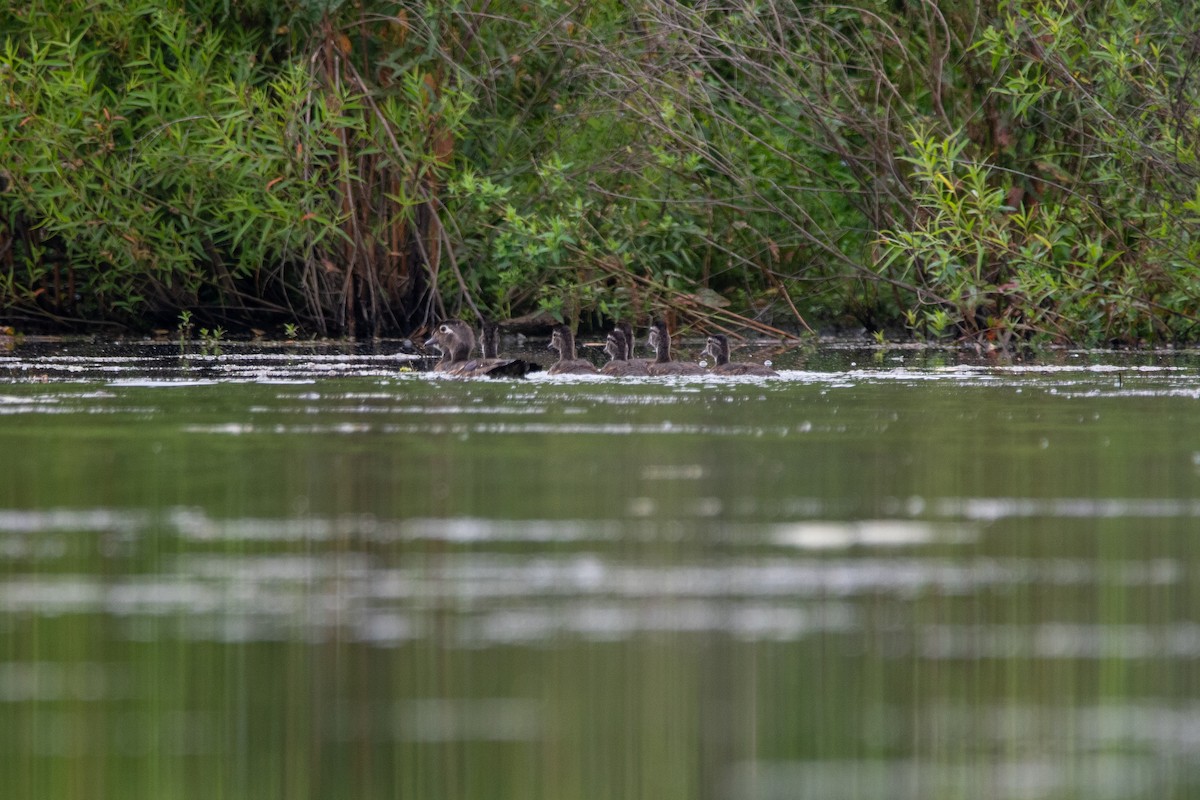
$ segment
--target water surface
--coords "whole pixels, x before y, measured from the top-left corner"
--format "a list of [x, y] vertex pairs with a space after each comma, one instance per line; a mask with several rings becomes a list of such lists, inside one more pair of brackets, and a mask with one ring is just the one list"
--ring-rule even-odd
[[461, 381], [432, 377], [388, 343], [371, 347], [228, 348], [218, 357], [158, 344], [105, 350], [42, 343], [0, 355], [0, 721], [0, 768], [9, 798], [781, 798], [1161, 798], [1194, 796], [1200, 788], [1200, 608], [1192, 590], [1200, 563], [1200, 379], [1197, 354], [1052, 353], [1033, 361], [979, 360], [951, 352], [833, 348], [774, 354], [780, 379], [553, 379]]

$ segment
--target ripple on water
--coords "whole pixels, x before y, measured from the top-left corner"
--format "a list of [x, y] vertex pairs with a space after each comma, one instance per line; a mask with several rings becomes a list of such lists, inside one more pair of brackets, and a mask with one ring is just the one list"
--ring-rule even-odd
[[[986, 753], [964, 753], [961, 760], [872, 758], [867, 760], [843, 759], [824, 761], [756, 761], [744, 763], [733, 771], [731, 796], [761, 798], [821, 797], [825, 800], [848, 800], [865, 797], [886, 797], [895, 800], [923, 800], [930, 797], [958, 797], [977, 796], [1007, 800], [1027, 800], [1031, 798], [1076, 797], [1115, 799], [1168, 796], [1175, 787], [1175, 779], [1158, 754], [1130, 754], [1058, 752], [1052, 743], [1047, 756], [1038, 739], [1039, 755], [1020, 755], [1029, 750], [1029, 742], [1013, 739], [1006, 746]], [[935, 736], [947, 735], [938, 728]], [[1077, 742], [1073, 735], [1064, 740]]]
[[[62, 552], [60, 570], [22, 565], [29, 553], [0, 545], [0, 556], [13, 564], [0, 579], [0, 613], [11, 623], [22, 618], [98, 614], [114, 618], [129, 639], [165, 636], [158, 620], [171, 620], [170, 635], [214, 641], [322, 641], [330, 637], [389, 647], [428, 636], [432, 612], [455, 615], [456, 644], [471, 647], [573, 638], [606, 641], [663, 632], [724, 632], [746, 640], [793, 641], [820, 633], [872, 633], [860, 608], [886, 597], [900, 605], [931, 594], [948, 598], [1010, 592], [1018, 587], [1159, 587], [1180, 585], [1188, 573], [1174, 559], [1112, 560], [946, 556], [940, 548], [973, 543], [978, 532], [961, 524], [899, 520], [848, 522], [818, 520], [738, 525], [735, 549], [722, 548], [720, 559], [678, 543], [668, 520], [494, 520], [470, 518], [379, 519], [371, 516], [215, 519], [194, 508], [162, 515], [93, 511], [0, 512], [0, 542], [35, 542], [50, 532], [77, 537], [120, 531], [129, 544], [111, 558], [154, 558], [147, 572], [94, 575], [70, 571], [70, 552]], [[894, 658], [907, 653], [929, 659], [1000, 658], [1018, 653], [1037, 659], [1190, 658], [1200, 655], [1200, 624], [1182, 621], [1114, 626], [1049, 620], [1027, 624], [950, 624], [937, 619], [916, 626], [905, 643], [887, 645]], [[689, 542], [710, 535], [718, 543], [727, 523], [691, 521]], [[426, 541], [454, 544], [431, 561], [426, 548], [393, 550], [379, 546]], [[670, 558], [645, 558], [633, 552], [655, 539], [674, 548]], [[226, 552], [211, 546], [256, 542], [253, 552]], [[163, 540], [171, 535], [182, 543], [164, 550]], [[303, 553], [289, 548], [299, 541], [313, 549]]]

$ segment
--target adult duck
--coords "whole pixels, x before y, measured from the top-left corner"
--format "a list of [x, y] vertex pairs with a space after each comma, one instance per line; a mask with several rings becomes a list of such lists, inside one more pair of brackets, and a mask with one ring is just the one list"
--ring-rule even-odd
[[729, 362], [730, 349], [728, 338], [725, 334], [713, 334], [708, 337], [702, 355], [713, 357], [714, 363], [710, 369], [711, 373], [727, 375], [779, 376], [776, 371], [762, 364], [743, 362]]
[[648, 366], [648, 374], [658, 376], [681, 375], [700, 375], [705, 374], [705, 369], [696, 364], [674, 361], [671, 357], [671, 338], [666, 323], [660, 320], [654, 322], [650, 328], [649, 339], [650, 347], [656, 351], [656, 359]]
[[441, 353], [441, 360], [434, 366], [433, 371], [463, 377], [520, 377], [529, 371], [528, 365], [518, 359], [474, 358], [472, 354], [475, 347], [475, 336], [470, 326], [461, 320], [448, 320], [439, 324], [425, 343], [427, 347], [437, 347]]
[[576, 357], [575, 343], [573, 334], [567, 325], [558, 325], [553, 330], [549, 345], [550, 349], [558, 350], [559, 360], [546, 371], [550, 374], [595, 374], [599, 371], [591, 362]]
[[433, 368], [433, 372], [454, 373], [470, 360], [470, 352], [473, 347], [474, 336], [467, 325], [456, 320], [449, 320], [441, 323], [434, 328], [430, 336], [424, 343], [425, 348], [435, 347], [439, 352], [440, 358]]

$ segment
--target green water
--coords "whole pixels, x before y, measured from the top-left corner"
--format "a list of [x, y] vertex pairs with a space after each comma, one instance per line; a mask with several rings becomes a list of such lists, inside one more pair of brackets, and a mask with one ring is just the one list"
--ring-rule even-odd
[[1194, 591], [1200, 566], [1200, 360], [1195, 356], [1061, 354], [1039, 364], [963, 363], [953, 354], [821, 352], [795, 355], [780, 379], [764, 381], [451, 381], [397, 371], [404, 363], [386, 352], [286, 352], [180, 360], [167, 349], [99, 356], [65, 349], [0, 354], [0, 769], [8, 798], [473, 798], [570, 800], [574, 798], [1184, 798], [1200, 792], [1200, 600]]

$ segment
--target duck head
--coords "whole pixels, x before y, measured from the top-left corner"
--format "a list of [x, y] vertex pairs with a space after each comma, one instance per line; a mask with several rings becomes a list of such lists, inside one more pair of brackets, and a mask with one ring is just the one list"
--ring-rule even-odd
[[473, 332], [467, 324], [458, 320], [449, 320], [439, 324], [434, 330], [431, 336], [425, 343], [426, 347], [437, 347], [445, 357], [452, 361], [468, 360], [476, 342]]
[[633, 350], [635, 343], [635, 338], [632, 326], [628, 321], [621, 321], [615, 324], [615, 332], [619, 332], [624, 338], [625, 354], [625, 359], [631, 359], [633, 356]]
[[669, 359], [671, 348], [671, 340], [665, 321], [659, 320], [652, 323], [649, 333], [648, 342], [651, 349], [655, 351], [660, 361]]
[[728, 338], [723, 334], [715, 334], [708, 337], [701, 355], [710, 356], [716, 365], [728, 362], [729, 350]]
[[499, 331], [496, 323], [488, 321], [484, 321], [481, 325], [479, 345], [480, 343], [481, 354], [484, 359], [495, 359], [499, 357]]
[[627, 345], [624, 333], [618, 328], [608, 334], [604, 348], [604, 352], [614, 361], [620, 361], [627, 360]]
[[549, 349], [558, 350], [561, 360], [575, 360], [575, 352], [574, 339], [569, 327], [565, 325], [558, 325], [553, 329], [549, 345]]

